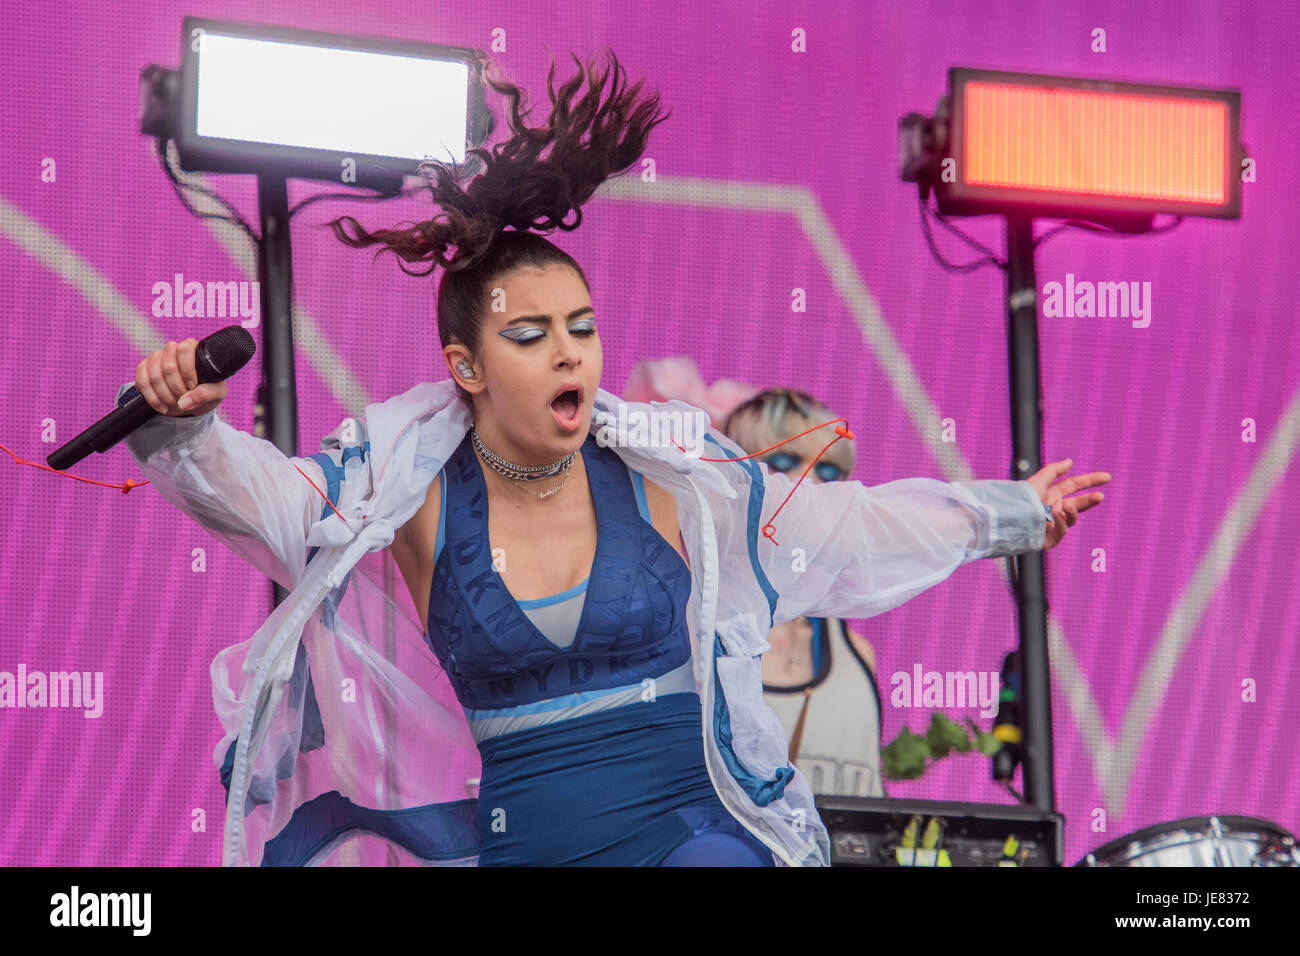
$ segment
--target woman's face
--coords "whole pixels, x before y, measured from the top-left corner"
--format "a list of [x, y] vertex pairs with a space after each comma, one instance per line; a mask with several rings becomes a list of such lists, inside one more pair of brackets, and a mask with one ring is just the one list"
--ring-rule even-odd
[[[772, 470], [784, 473], [793, 481], [797, 480], [807, 466], [835, 436], [833, 425], [816, 429], [761, 455], [758, 461]], [[852, 451], [845, 439], [835, 442], [817, 462], [804, 480], [815, 483], [847, 479], [852, 468]], [[787, 437], [812, 428], [821, 422], [806, 421], [800, 416], [791, 414], [785, 417], [781, 435], [774, 435], [767, 429], [761, 429], [756, 447], [744, 447], [746, 453], [753, 454], [778, 443]]]
[[[475, 401], [476, 427], [491, 450], [518, 464], [550, 463], [580, 447], [588, 435], [595, 396], [601, 378], [603, 355], [589, 292], [581, 277], [568, 265], [556, 264], [542, 268], [521, 268], [503, 277], [489, 293], [488, 308], [483, 319], [479, 352], [470, 359], [464, 347], [448, 346], [445, 350], [450, 368]], [[467, 379], [455, 370], [462, 357], [472, 365], [476, 377]]]

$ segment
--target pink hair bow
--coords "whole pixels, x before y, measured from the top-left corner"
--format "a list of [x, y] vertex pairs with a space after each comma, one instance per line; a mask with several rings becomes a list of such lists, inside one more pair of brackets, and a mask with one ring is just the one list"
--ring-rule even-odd
[[713, 427], [721, 430], [726, 419], [736, 407], [760, 392], [760, 388], [728, 379], [719, 380], [709, 387], [705, 386], [694, 360], [686, 356], [641, 361], [632, 371], [623, 396], [627, 401], [642, 402], [680, 400], [704, 410], [709, 416]]

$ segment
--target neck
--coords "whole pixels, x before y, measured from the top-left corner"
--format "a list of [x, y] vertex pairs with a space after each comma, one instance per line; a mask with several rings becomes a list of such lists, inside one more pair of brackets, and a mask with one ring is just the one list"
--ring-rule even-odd
[[[496, 442], [476, 424], [470, 436], [471, 449], [478, 460], [487, 488], [494, 494], [515, 502], [517, 507], [530, 506], [545, 503], [562, 492], [576, 471], [583, 470], [580, 451], [566, 452], [560, 451], [556, 458], [539, 461], [517, 451], [502, 452], [501, 447], [509, 447], [504, 441]], [[530, 466], [539, 467], [544, 474], [532, 477], [517, 469], [515, 465], [526, 469]], [[554, 474], [546, 472], [558, 467]]]
[[[516, 508], [536, 508], [554, 511], [557, 500], [568, 498], [572, 489], [585, 483], [585, 462], [580, 453], [575, 455], [570, 469], [565, 473], [539, 480], [523, 482], [512, 480], [495, 471], [476, 449], [471, 447], [479, 464], [488, 493], [494, 498], [500, 497], [514, 504]], [[563, 490], [544, 499], [539, 495], [563, 486]]]
[[519, 446], [510, 440], [494, 421], [478, 418], [472, 423], [479, 438], [491, 453], [511, 464], [526, 467], [554, 465], [568, 455], [570, 450], [563, 447], [540, 451]]

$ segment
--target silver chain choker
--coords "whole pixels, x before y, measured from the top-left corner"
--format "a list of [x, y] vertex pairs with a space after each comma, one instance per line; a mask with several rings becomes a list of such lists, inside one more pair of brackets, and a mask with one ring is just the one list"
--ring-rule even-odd
[[474, 425], [470, 425], [470, 432], [475, 448], [492, 469], [507, 478], [516, 482], [528, 482], [556, 476], [563, 473], [567, 476], [558, 486], [543, 493], [539, 493], [539, 498], [543, 499], [558, 492], [568, 480], [568, 475], [577, 451], [571, 452], [555, 463], [550, 465], [521, 466], [507, 461], [492, 453], [481, 440]]

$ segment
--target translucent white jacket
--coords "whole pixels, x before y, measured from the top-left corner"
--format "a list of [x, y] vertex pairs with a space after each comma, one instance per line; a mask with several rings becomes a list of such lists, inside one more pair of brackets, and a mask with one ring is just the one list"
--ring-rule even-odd
[[[468, 726], [389, 562], [374, 573], [362, 557], [386, 548], [424, 502], [428, 487], [473, 422], [450, 380], [420, 384], [345, 421], [321, 442], [323, 455], [293, 459], [210, 413], [192, 418], [157, 417], [126, 440], [131, 453], [157, 491], [250, 563], [292, 591], [252, 637], [219, 653], [212, 665], [214, 703], [226, 733], [213, 755], [228, 784], [223, 864], [283, 862], [342, 864], [476, 862], [476, 834], [468, 820], [458, 848], [391, 838], [410, 810], [444, 802], [465, 813], [479, 764]], [[710, 430], [702, 457], [691, 458], [676, 447], [612, 447], [628, 466], [675, 494], [693, 580], [688, 615], [708, 772], [723, 804], [786, 865], [828, 865], [829, 843], [806, 780], [787, 760], [784, 728], [762, 698], [760, 660], [770, 628], [798, 616], [864, 618], [888, 611], [943, 580], [968, 561], [1042, 549], [1046, 524], [1044, 508], [1029, 482], [1002, 479], [951, 483], [916, 477], [869, 487], [855, 481], [798, 484], [751, 461], [711, 462], [745, 455], [721, 433]], [[600, 388], [590, 429], [637, 412], [697, 413], [683, 402], [628, 403]], [[384, 823], [377, 829], [326, 820], [336, 792]], [[297, 855], [288, 852], [289, 834], [309, 813], [318, 838]], [[792, 490], [769, 539], [760, 531]]]

